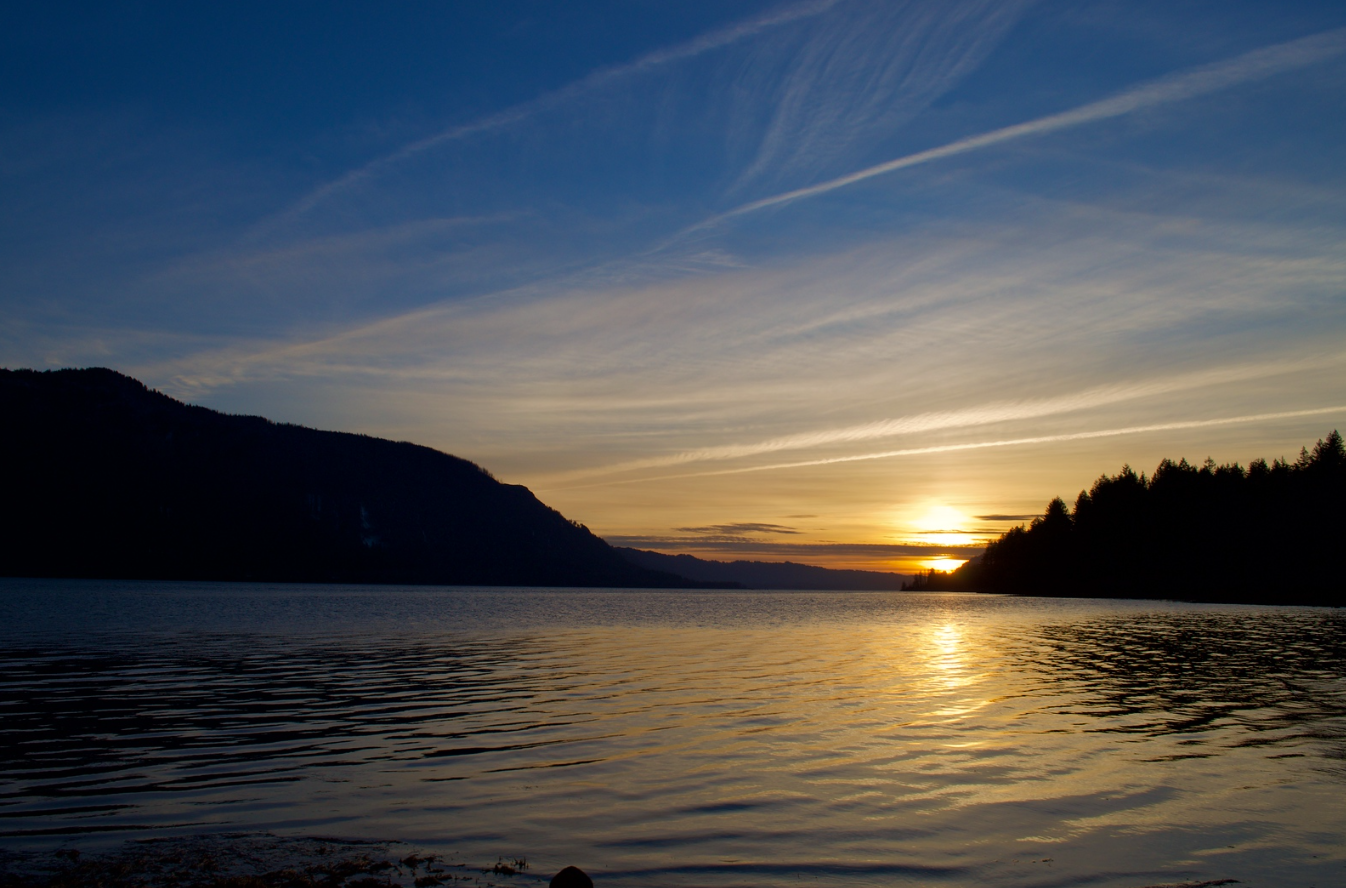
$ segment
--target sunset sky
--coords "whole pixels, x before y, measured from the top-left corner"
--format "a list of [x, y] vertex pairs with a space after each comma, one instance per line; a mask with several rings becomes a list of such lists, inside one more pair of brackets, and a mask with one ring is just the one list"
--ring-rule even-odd
[[621, 1], [561, 3], [41, 3], [12, 8], [0, 33], [0, 364], [9, 367], [111, 366], [191, 404], [416, 442], [472, 459], [615, 543], [716, 558], [779, 560], [905, 572], [970, 557], [978, 544], [1126, 464], [1150, 472], [1163, 456], [1223, 462], [1289, 456], [1346, 422], [1346, 4], [1335, 2], [994, 2], [983, 0], [756, 2]]

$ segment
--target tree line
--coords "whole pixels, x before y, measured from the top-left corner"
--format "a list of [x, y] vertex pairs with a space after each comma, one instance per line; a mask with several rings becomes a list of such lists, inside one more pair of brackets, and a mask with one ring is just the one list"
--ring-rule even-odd
[[1201, 466], [1164, 459], [1149, 478], [1125, 465], [1117, 475], [1102, 475], [1088, 491], [1081, 491], [1072, 507], [1058, 497], [1029, 525], [1015, 527], [990, 544], [984, 554], [950, 573], [934, 571], [918, 576], [908, 588], [919, 590], [956, 590], [1058, 596], [1148, 598], [1171, 598], [1195, 601], [1346, 606], [1346, 581], [1342, 557], [1346, 550], [1346, 446], [1336, 430], [1292, 461], [1256, 459], [1246, 469], [1237, 463], [1218, 465], [1208, 458]]

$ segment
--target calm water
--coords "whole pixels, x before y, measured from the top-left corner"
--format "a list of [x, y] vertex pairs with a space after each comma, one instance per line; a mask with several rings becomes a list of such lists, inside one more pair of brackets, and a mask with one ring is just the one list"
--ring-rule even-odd
[[890, 593], [634, 592], [96, 583], [0, 580], [0, 846], [81, 848], [163, 834], [252, 831], [405, 840], [473, 862], [526, 855], [537, 878], [576, 862], [604, 886], [733, 885], [1130, 886], [1232, 877], [1246, 886], [1346, 886], [1346, 613], [1325, 610]]

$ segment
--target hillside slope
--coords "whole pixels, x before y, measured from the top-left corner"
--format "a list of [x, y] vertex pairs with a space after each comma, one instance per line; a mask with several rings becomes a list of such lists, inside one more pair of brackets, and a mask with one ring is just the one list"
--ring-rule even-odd
[[839, 570], [788, 562], [781, 563], [748, 561], [723, 562], [696, 558], [690, 555], [669, 555], [645, 550], [618, 547], [618, 551], [636, 565], [650, 569], [665, 571], [700, 581], [716, 583], [736, 583], [748, 589], [840, 590], [900, 590], [907, 577], [898, 574], [858, 570]]
[[673, 587], [691, 585], [681, 578], [632, 565], [604, 541], [537, 500], [525, 487], [500, 483], [475, 464], [426, 447], [354, 434], [321, 431], [185, 405], [109, 369], [45, 371], [0, 370], [0, 411], [6, 430], [0, 441], [7, 501], [0, 513], [0, 575], [282, 581], [508, 585]]

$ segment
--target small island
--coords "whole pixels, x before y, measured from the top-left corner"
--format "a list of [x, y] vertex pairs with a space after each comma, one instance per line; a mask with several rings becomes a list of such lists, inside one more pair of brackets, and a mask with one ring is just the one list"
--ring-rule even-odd
[[1163, 460], [1150, 477], [1125, 465], [1116, 475], [1103, 475], [1069, 507], [1059, 496], [1030, 525], [1013, 528], [988, 546], [985, 554], [950, 572], [929, 571], [905, 586], [910, 590], [949, 590], [1078, 597], [1161, 598], [1203, 602], [1346, 606], [1346, 570], [1341, 557], [1346, 545], [1346, 446], [1336, 430], [1310, 448], [1302, 448], [1296, 461], [1254, 459], [1246, 469], [1237, 463], [1218, 465], [1208, 459], [1199, 468], [1185, 460]]

